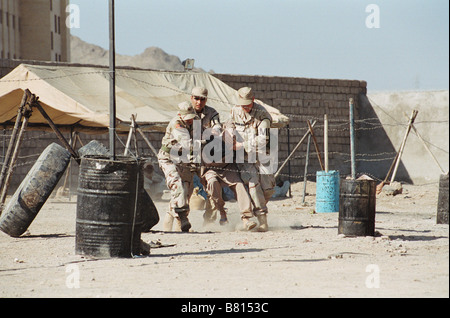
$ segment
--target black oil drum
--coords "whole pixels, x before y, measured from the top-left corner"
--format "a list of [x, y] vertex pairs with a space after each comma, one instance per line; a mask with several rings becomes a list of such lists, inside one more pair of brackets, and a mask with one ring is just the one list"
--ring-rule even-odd
[[81, 161], [79, 173], [76, 227], [76, 241], [75, 248], [77, 254], [89, 255], [97, 257], [130, 257], [140, 254], [140, 242], [142, 222], [141, 217], [141, 210], [139, 206], [139, 197], [143, 189], [142, 161], [127, 157], [119, 157], [114, 161], [104, 156], [84, 156]]
[[449, 210], [449, 175], [448, 173], [445, 175], [440, 175], [439, 188], [438, 202], [437, 209], [437, 224], [449, 224], [448, 220]]
[[341, 181], [340, 186], [339, 216], [338, 234], [343, 234], [349, 236], [374, 236], [375, 230], [376, 187], [376, 180], [360, 180], [346, 179]]
[[52, 192], [67, 168], [71, 157], [70, 153], [64, 148], [56, 143], [52, 143], [43, 151], [14, 194], [9, 201], [1, 215], [0, 220], [0, 229], [7, 234], [13, 237], [19, 237], [27, 230]]

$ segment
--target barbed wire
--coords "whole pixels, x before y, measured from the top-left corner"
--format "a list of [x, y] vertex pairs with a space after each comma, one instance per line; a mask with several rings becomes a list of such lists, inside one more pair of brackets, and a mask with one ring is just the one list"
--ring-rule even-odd
[[[369, 154], [357, 154], [356, 162], [362, 162], [367, 161], [369, 162], [393, 160], [395, 157], [395, 153], [383, 152], [385, 153]], [[291, 180], [293, 182], [302, 182], [305, 177], [310, 180], [316, 178], [316, 172], [301, 173], [283, 173], [278, 173], [278, 177]], [[373, 175], [373, 173], [362, 171], [357, 173], [357, 176], [366, 175], [378, 182], [382, 182], [382, 179]], [[29, 160], [24, 162], [20, 162], [16, 164], [16, 168], [20, 167], [29, 166], [35, 164], [36, 160]], [[231, 169], [224, 167], [226, 168], [213, 168], [223, 171], [231, 172], [236, 173], [240, 173], [244, 171], [236, 169]], [[145, 157], [147, 161], [152, 163], [158, 165], [158, 161], [156, 157], [149, 156], [151, 157]], [[345, 157], [350, 157], [350, 155], [346, 153], [338, 152], [330, 152], [330, 155], [337, 155]], [[37, 157], [41, 154], [32, 154], [34, 155], [23, 156], [19, 156], [20, 161], [21, 160], [34, 157]], [[302, 155], [300, 156], [295, 156], [289, 160], [301, 159], [305, 159], [307, 155]], [[433, 182], [425, 184], [414, 184], [420, 186], [432, 184], [436, 184], [439, 182]], [[385, 156], [390, 155], [392, 156], [375, 159], [370, 159], [373, 157], [380, 156]], [[137, 157], [135, 153], [129, 148], [130, 153], [133, 157]], [[346, 159], [341, 162], [345, 163], [349, 163], [352, 161], [350, 159]], [[318, 153], [312, 152], [309, 155], [312, 157]], [[346, 177], [346, 175], [339, 175], [342, 179]], [[125, 145], [119, 137], [119, 140], [124, 147]], [[366, 159], [362, 159], [357, 157], [367, 157]], [[4, 164], [0, 163], [0, 167]]]
[[[405, 128], [409, 125], [404, 121], [399, 121], [376, 103], [368, 96], [369, 101], [373, 107], [377, 107], [392, 119], [393, 123], [382, 123], [378, 117], [358, 119], [354, 120], [354, 131], [370, 131], [380, 129], [387, 127], [398, 127]], [[304, 121], [305, 127], [286, 127], [280, 128], [292, 131], [298, 131], [307, 132], [309, 128], [306, 125], [306, 120], [315, 120], [318, 122], [312, 130], [319, 131], [325, 126], [321, 124], [323, 117], [289, 113], [281, 113], [291, 119], [299, 119]], [[396, 152], [382, 152], [372, 154], [356, 153], [356, 162], [379, 162], [395, 159]], [[116, 76], [130, 79], [138, 83], [148, 85], [152, 87], [168, 89], [179, 94], [189, 96], [192, 94], [177, 88], [159, 84], [155, 84], [126, 74], [119, 68], [116, 72]], [[328, 132], [332, 133], [337, 132], [346, 132], [350, 131], [350, 119], [340, 118], [329, 116], [328, 121]], [[29, 79], [24, 81], [38, 81], [56, 80], [68, 77], [96, 74], [104, 75], [112, 73], [108, 70], [103, 70], [99, 71], [92, 71], [67, 74]], [[17, 156], [20, 163], [17, 163], [17, 167], [27, 166], [35, 163], [35, 160], [28, 160], [28, 159], [37, 157], [41, 154], [32, 154], [28, 155]], [[448, 124], [449, 120], [425, 120], [421, 121], [415, 121], [414, 125], [427, 124]], [[350, 162], [349, 158], [351, 154], [340, 152], [328, 152], [332, 156], [339, 156], [345, 158], [342, 162], [346, 163]], [[51, 132], [45, 132], [37, 136], [26, 137], [23, 141], [28, 141], [38, 139], [53, 133]], [[210, 100], [233, 106], [233, 103], [209, 96], [208, 100]], [[298, 176], [280, 173], [279, 176], [302, 179], [304, 176]], [[306, 154], [302, 155], [293, 156], [290, 160], [306, 159]], [[448, 154], [449, 152], [430, 142], [425, 140], [425, 142]], [[10, 80], [0, 79], [0, 82], [25, 82], [22, 80]], [[150, 152], [150, 159], [153, 163], [157, 163], [153, 154]], [[11, 134], [6, 134], [4, 128], [3, 139], [10, 138]], [[125, 145], [116, 133], [116, 137], [125, 149]], [[131, 155], [135, 157], [138, 155], [129, 149]], [[317, 153], [311, 151], [310, 156], [317, 156]], [[316, 174], [307, 174], [307, 177], [314, 177]], [[343, 106], [347, 107], [347, 102], [342, 102]], [[2, 162], [5, 156], [0, 156]], [[0, 162], [0, 167], [4, 164]], [[364, 174], [370, 175], [368, 172]], [[280, 106], [281, 110], [284, 107]], [[370, 176], [376, 179], [376, 177]]]
[[112, 73], [108, 70], [104, 70], [106, 71], [93, 71], [76, 73], [60, 75], [56, 76], [44, 77], [35, 78], [19, 79], [3, 79], [5, 78], [0, 79], [0, 83], [4, 82], [5, 83], [21, 82], [36, 81], [43, 81], [59, 79], [70, 77], [85, 75], [96, 74], [107, 74]]
[[[355, 154], [355, 161], [358, 162], [373, 162], [391, 160], [395, 158], [397, 153], [393, 152], [389, 153], [385, 152], [386, 153], [368, 154]], [[351, 155], [347, 153], [339, 152], [328, 152], [329, 156], [331, 157], [335, 156], [346, 157], [351, 158]], [[305, 158], [309, 155], [306, 154], [302, 154], [304, 155], [294, 156], [290, 159], [292, 160], [307, 159]], [[318, 156], [318, 152], [310, 152], [309, 156], [310, 158], [314, 158]], [[385, 157], [377, 159], [371, 158], [373, 159], [369, 158], [372, 157], [381, 156], [379, 155], [387, 156], [385, 155], [390, 155], [389, 157]], [[350, 158], [349, 160], [345, 159], [343, 161], [344, 163], [351, 162]]]
[[[356, 153], [357, 160], [362, 161], [379, 161], [390, 160], [396, 154], [394, 153], [383, 152], [374, 154]], [[344, 125], [348, 125], [350, 121], [345, 121], [341, 119], [337, 119], [338, 124], [333, 125], [333, 120], [330, 120], [331, 122], [328, 127], [329, 132], [342, 132], [347, 131], [351, 128], [347, 127], [342, 127]], [[40, 140], [44, 137], [52, 137], [54, 133], [52, 132], [44, 132], [37, 135], [27, 137], [22, 140], [25, 142], [35, 140]], [[354, 130], [371, 130], [383, 128], [383, 125], [380, 124], [379, 126], [366, 128], [361, 127]], [[289, 128], [285, 127], [280, 130], [286, 129], [293, 130], [301, 130], [306, 133], [308, 131], [308, 127]], [[349, 154], [340, 152], [329, 152], [330, 155], [350, 156]], [[388, 157], [377, 159], [366, 159], [364, 160], [357, 157], [377, 157], [387, 155]], [[428, 141], [424, 141], [446, 153], [448, 153], [448, 151], [439, 147]], [[3, 137], [5, 143], [7, 139], [11, 137], [11, 134], [6, 134], [4, 129]], [[30, 157], [34, 157], [38, 154], [32, 154], [34, 155], [23, 156], [19, 156], [19, 159], [26, 159]], [[317, 125], [314, 127], [315, 131], [320, 131], [320, 128], [324, 125]], [[290, 159], [292, 160], [305, 158], [305, 156], [296, 156]], [[116, 133], [116, 137], [120, 142], [125, 149], [125, 146], [117, 134]], [[366, 122], [369, 120], [374, 120], [373, 119], [367, 119], [359, 120], [362, 122]], [[396, 126], [403, 127], [403, 124], [394, 124], [391, 126]], [[435, 121], [441, 123], [446, 123], [449, 121]], [[3, 161], [3, 157], [1, 154], [0, 157]], [[317, 155], [316, 153], [312, 153], [312, 155]], [[342, 128], [334, 128], [332, 127], [340, 127]]]

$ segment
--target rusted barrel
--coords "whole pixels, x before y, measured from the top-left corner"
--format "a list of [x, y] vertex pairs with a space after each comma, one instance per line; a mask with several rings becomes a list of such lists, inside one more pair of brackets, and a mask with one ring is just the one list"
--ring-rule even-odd
[[338, 234], [342, 234], [350, 236], [374, 236], [375, 230], [376, 189], [376, 180], [365, 180], [343, 179], [340, 184], [339, 217]]
[[448, 173], [445, 175], [440, 175], [439, 188], [438, 202], [437, 209], [437, 224], [449, 224], [448, 220], [449, 210], [449, 175]]
[[8, 202], [0, 217], [0, 229], [7, 234], [13, 237], [19, 237], [27, 230], [52, 192], [69, 164], [71, 155], [66, 149], [56, 143], [52, 143], [44, 150], [19, 186], [15, 193]]
[[77, 205], [76, 232], [76, 241], [75, 248], [77, 254], [89, 255], [99, 257], [130, 257], [140, 254], [140, 240], [142, 224], [141, 215], [141, 209], [139, 205], [139, 197], [142, 196], [143, 186], [142, 163], [133, 158], [125, 157], [119, 157], [114, 161], [104, 156], [84, 156], [81, 161], [79, 175]]

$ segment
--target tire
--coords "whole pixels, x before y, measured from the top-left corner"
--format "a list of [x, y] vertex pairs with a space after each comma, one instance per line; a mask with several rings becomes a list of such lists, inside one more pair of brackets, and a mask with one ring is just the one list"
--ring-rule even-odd
[[44, 150], [7, 204], [5, 209], [2, 213], [0, 219], [0, 230], [13, 237], [19, 237], [26, 231], [31, 224], [57, 184], [68, 166], [71, 156], [69, 151], [56, 143], [52, 143]]
[[157, 209], [150, 196], [144, 188], [141, 194], [140, 203], [141, 215], [143, 224], [142, 228], [142, 232], [149, 232], [153, 226], [154, 227], [160, 220], [159, 215]]

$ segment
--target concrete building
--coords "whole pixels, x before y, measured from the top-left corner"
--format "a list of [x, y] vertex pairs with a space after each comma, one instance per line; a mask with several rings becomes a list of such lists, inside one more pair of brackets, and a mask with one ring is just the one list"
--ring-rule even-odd
[[18, 59], [48, 61], [63, 62], [68, 62], [70, 59], [70, 30], [66, 26], [66, 8], [69, 4], [69, 0], [0, 0], [0, 50], [2, 59]]

